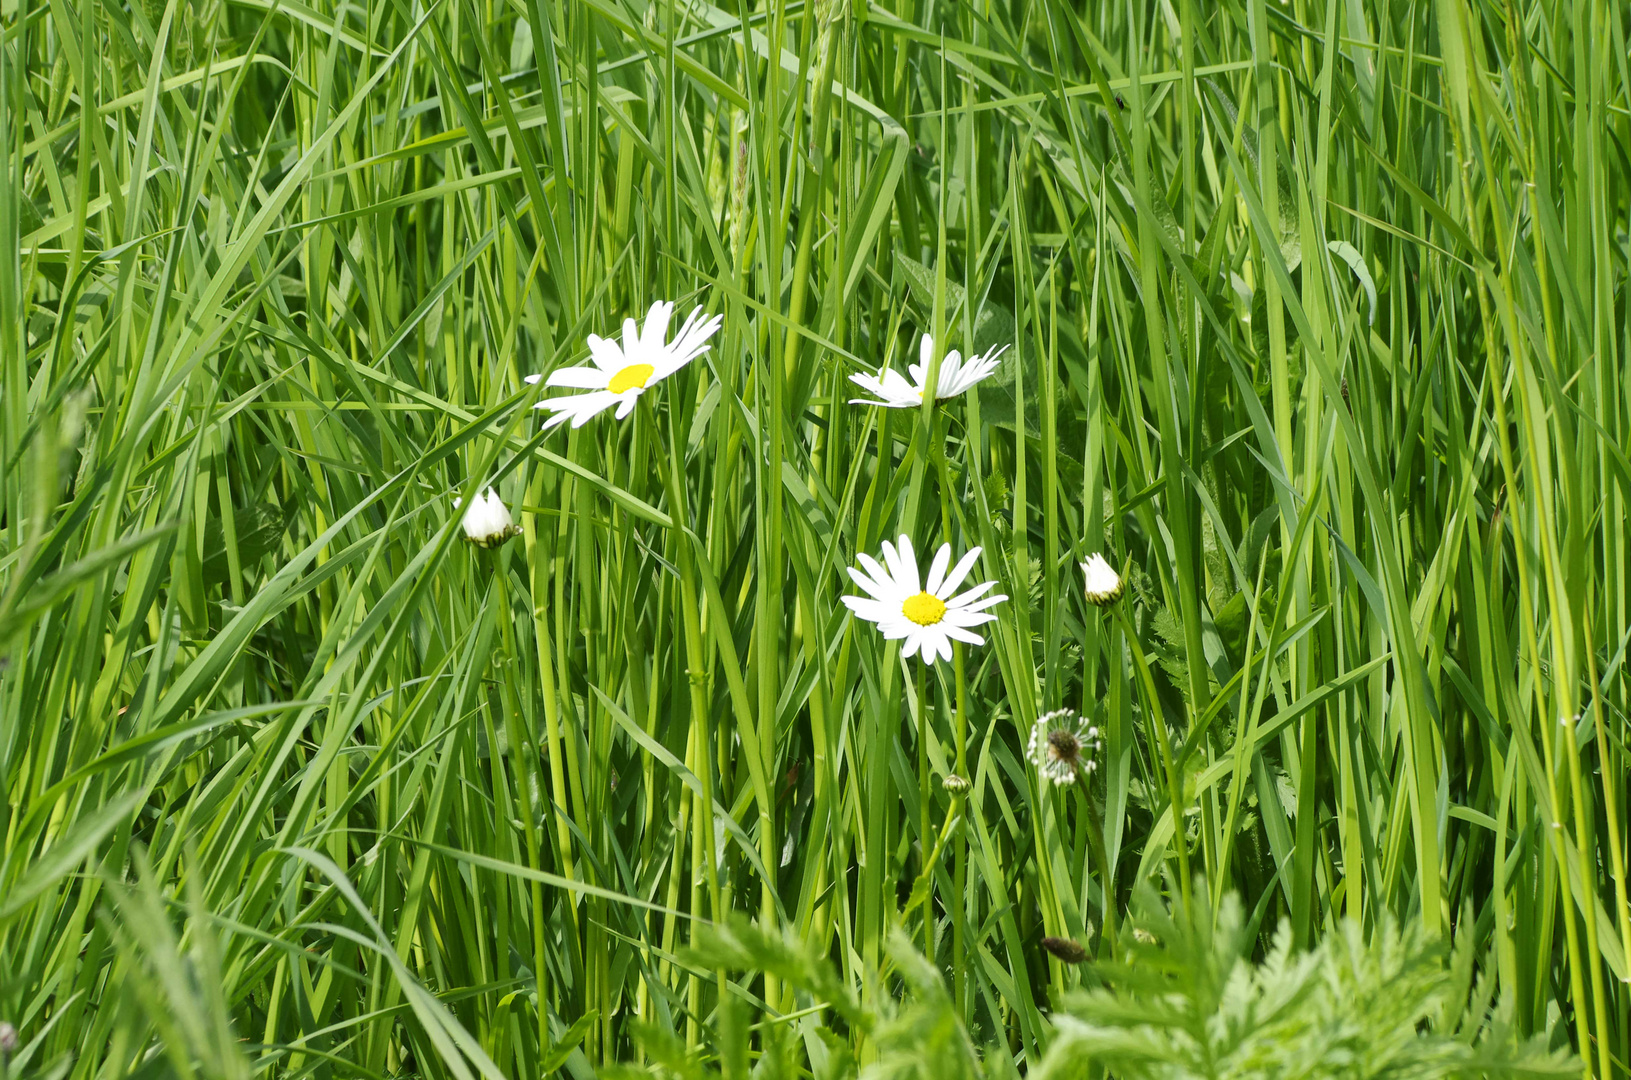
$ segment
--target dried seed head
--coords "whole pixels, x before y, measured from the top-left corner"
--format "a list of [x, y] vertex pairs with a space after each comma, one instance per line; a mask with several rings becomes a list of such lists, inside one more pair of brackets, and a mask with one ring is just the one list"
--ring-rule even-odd
[[1081, 753], [1081, 743], [1074, 733], [1063, 729], [1055, 729], [1048, 734], [1048, 742], [1056, 758], [1074, 767], [1080, 763]]
[[1100, 747], [1099, 731], [1069, 709], [1062, 709], [1045, 714], [1033, 725], [1027, 750], [1028, 757], [1044, 778], [1062, 786], [1074, 783], [1082, 774], [1092, 772], [1096, 766], [1094, 756]]
[[1046, 936], [1041, 939], [1041, 943], [1045, 950], [1057, 959], [1066, 964], [1080, 964], [1088, 958], [1087, 950], [1075, 940], [1050, 936]]

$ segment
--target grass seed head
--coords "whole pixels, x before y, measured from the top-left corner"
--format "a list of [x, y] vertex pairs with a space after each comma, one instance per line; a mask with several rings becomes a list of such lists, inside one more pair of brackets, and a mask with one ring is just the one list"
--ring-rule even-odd
[[1073, 965], [1083, 963], [1088, 957], [1086, 949], [1079, 943], [1072, 939], [1049, 936], [1041, 938], [1043, 948], [1061, 962]]

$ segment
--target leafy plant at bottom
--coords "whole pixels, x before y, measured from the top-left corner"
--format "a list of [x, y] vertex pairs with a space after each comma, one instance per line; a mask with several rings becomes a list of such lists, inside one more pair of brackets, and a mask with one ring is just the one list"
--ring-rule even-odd
[[[697, 970], [762, 972], [794, 991], [799, 1012], [825, 1007], [801, 1023], [772, 1021], [757, 1025], [762, 1045], [752, 1072], [765, 1080], [791, 1080], [809, 1075], [817, 1080], [845, 1080], [865, 1074], [870, 1080], [1018, 1080], [1011, 1055], [1002, 1049], [980, 1054], [963, 1027], [941, 974], [899, 933], [889, 941], [886, 969], [863, 975], [875, 991], [861, 998], [825, 959], [793, 937], [770, 934], [743, 918], [702, 931], [696, 946], [683, 954], [687, 963]], [[605, 1080], [648, 1080], [653, 1074], [691, 1080], [747, 1080], [750, 1030], [742, 1021], [745, 1003], [729, 992], [715, 1014], [704, 1019], [714, 1041], [713, 1054], [706, 1059], [671, 1032], [646, 1024], [635, 1025], [635, 1036], [648, 1063], [602, 1069]], [[864, 1065], [847, 1035], [859, 1037]], [[903, 993], [889, 993], [884, 984], [894, 982]]]
[[1388, 917], [1369, 935], [1349, 919], [1309, 952], [1293, 950], [1289, 928], [1281, 929], [1262, 964], [1249, 959], [1256, 929], [1244, 926], [1238, 901], [1230, 896], [1214, 914], [1200, 886], [1194, 905], [1168, 910], [1146, 887], [1135, 898], [1133, 927], [1122, 938], [1119, 962], [1096, 966], [1104, 986], [1072, 995], [1053, 1019], [1058, 1033], [1037, 1073], [1039, 1080], [1097, 1074], [1153, 1080], [1204, 1078], [1391, 1080], [1471, 1076], [1565, 1076], [1579, 1072], [1574, 1059], [1546, 1053], [1536, 1041], [1519, 1043], [1505, 1022], [1507, 1003], [1492, 1009], [1493, 977], [1474, 980], [1475, 953], [1470, 934], [1464, 935], [1445, 964], [1444, 948], [1415, 924], [1402, 929]]

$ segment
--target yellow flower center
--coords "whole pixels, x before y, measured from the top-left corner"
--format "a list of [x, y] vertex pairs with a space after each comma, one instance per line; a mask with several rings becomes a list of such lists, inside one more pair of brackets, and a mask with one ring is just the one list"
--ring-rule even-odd
[[947, 609], [946, 604], [938, 598], [927, 592], [921, 591], [903, 601], [903, 614], [913, 622], [921, 626], [934, 625], [941, 621]]
[[636, 363], [624, 367], [610, 378], [607, 389], [614, 394], [620, 394], [629, 390], [644, 388], [654, 371], [654, 366], [646, 363]]

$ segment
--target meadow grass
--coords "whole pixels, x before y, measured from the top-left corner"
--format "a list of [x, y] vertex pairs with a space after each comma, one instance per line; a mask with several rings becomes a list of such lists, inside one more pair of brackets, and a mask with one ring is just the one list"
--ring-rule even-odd
[[[673, 1031], [677, 1054], [716, 1053], [727, 1077], [797, 1036], [809, 1071], [894, 1058], [838, 1001], [876, 1008], [937, 972], [950, 1022], [1024, 1072], [1059, 1038], [1050, 1015], [1128, 947], [1130, 898], [1147, 885], [1185, 912], [1242, 905], [1248, 952], [1361, 938], [1397, 924], [1457, 948], [1512, 1031], [1576, 1051], [1585, 1076], [1626, 1076], [1631, 1053], [1631, 946], [1626, 803], [1631, 577], [1627, 274], [1631, 253], [1631, 11], [1613, 0], [1182, 0], [1104, 5], [1045, 0], [365, 0], [7, 0], [0, 12], [0, 779], [0, 1017], [20, 1032], [3, 1076], [575, 1076], [656, 1052], [634, 1032]], [[979, 645], [927, 667], [844, 608], [855, 558], [905, 534], [920, 550], [983, 548], [974, 575], [1008, 597]], [[707, 354], [645, 393], [632, 415], [544, 431], [528, 376], [586, 362], [587, 344], [662, 299], [724, 315]], [[1007, 344], [998, 374], [962, 396], [898, 411], [851, 404], [851, 375], [916, 361], [921, 334], [966, 355]], [[832, 984], [737, 969], [692, 947], [734, 915], [835, 965]], [[1087, 781], [1045, 785], [1024, 751], [1039, 715], [1077, 710], [1104, 741]], [[455, 505], [493, 485], [522, 531], [493, 551], [463, 543]], [[1077, 563], [1102, 550], [1126, 582], [1119, 602], [1090, 605]], [[1065, 964], [1041, 939], [1072, 941], [1096, 962]]]

